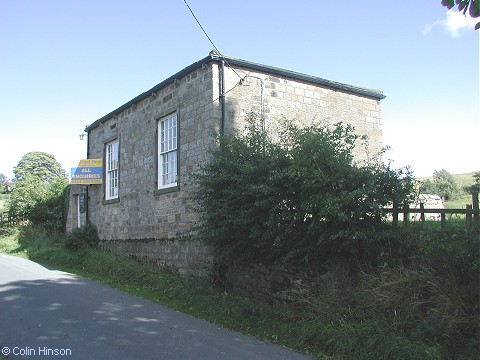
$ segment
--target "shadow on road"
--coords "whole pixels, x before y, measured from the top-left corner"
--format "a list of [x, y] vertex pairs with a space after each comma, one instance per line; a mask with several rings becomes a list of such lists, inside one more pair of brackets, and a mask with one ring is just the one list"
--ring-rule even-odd
[[306, 359], [306, 357], [277, 346], [263, 343], [243, 335], [225, 330], [206, 322], [108, 287], [66, 273], [50, 270], [27, 260], [0, 255], [0, 344], [10, 349], [17, 348], [17, 353], [23, 349], [24, 356], [9, 355], [9, 359], [32, 359], [44, 348], [61, 350], [68, 349], [72, 352], [67, 358], [76, 359], [214, 359], [242, 360], [255, 359]]

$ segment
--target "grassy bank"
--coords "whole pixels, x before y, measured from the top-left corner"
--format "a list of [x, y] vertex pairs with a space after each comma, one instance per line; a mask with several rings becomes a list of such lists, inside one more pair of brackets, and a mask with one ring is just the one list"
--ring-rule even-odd
[[347, 266], [351, 271], [332, 270], [320, 277], [311, 279], [297, 288], [297, 301], [287, 305], [262, 302], [237, 292], [214, 289], [209, 281], [184, 278], [157, 269], [151, 266], [89, 248], [75, 251], [65, 249], [65, 235], [49, 234], [38, 228], [2, 227], [0, 231], [0, 252], [23, 257], [86, 277], [228, 328], [313, 355], [316, 359], [476, 359], [480, 356], [478, 343], [479, 307], [478, 270], [480, 266], [478, 254], [478, 238], [469, 237], [457, 229], [440, 238], [437, 232], [408, 232], [397, 234], [405, 243], [403, 259], [394, 259], [387, 253], [381, 255], [385, 260], [381, 267], [372, 268]]
[[242, 295], [226, 291], [216, 291], [207, 280], [184, 278], [168, 272], [161, 271], [149, 264], [142, 264], [132, 260], [94, 249], [85, 249], [78, 251], [71, 251], [61, 247], [65, 237], [60, 234], [49, 234], [38, 228], [27, 228], [4, 227], [0, 234], [0, 252], [22, 257], [91, 279], [182, 312], [198, 317], [227, 328], [237, 330], [269, 342], [278, 343], [297, 350], [307, 350], [297, 340], [298, 334], [294, 334], [286, 319], [286, 309], [284, 305], [264, 304]]

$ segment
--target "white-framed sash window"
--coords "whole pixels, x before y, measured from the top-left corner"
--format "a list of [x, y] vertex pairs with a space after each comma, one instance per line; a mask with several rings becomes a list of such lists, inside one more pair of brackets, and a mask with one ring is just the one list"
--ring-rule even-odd
[[178, 165], [177, 142], [178, 137], [177, 134], [177, 114], [173, 114], [159, 120], [158, 125], [158, 188], [161, 189], [177, 186], [177, 171]]
[[106, 175], [105, 188], [105, 200], [118, 199], [119, 180], [119, 143], [118, 139], [113, 141], [106, 144], [105, 150], [106, 154], [105, 159], [105, 171]]

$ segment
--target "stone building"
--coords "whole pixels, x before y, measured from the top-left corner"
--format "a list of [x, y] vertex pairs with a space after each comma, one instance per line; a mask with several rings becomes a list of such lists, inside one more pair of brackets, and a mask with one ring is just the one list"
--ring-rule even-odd
[[[373, 154], [382, 148], [380, 100], [384, 98], [382, 92], [339, 83], [308, 75], [228, 57], [211, 52], [208, 56], [194, 63], [96, 121], [87, 127], [89, 159], [103, 158], [104, 180], [102, 185], [92, 185], [74, 190], [67, 229], [72, 229], [87, 219], [96, 226], [104, 248], [151, 260], [191, 273], [184, 260], [188, 258], [192, 268], [209, 256], [209, 250], [178, 239], [190, 234], [199, 217], [191, 198], [192, 190], [188, 176], [208, 159], [208, 149], [214, 145], [214, 132], [225, 133], [244, 129], [249, 114], [256, 113], [267, 129], [274, 127], [281, 118], [306, 124], [315, 121], [327, 124], [341, 122], [352, 124], [358, 133], [369, 137], [369, 149]], [[80, 207], [75, 205], [75, 199], [81, 199], [85, 193], [85, 216], [80, 217]], [[162, 259], [160, 253], [175, 254], [169, 259]], [[359, 151], [355, 156], [360, 160], [367, 155]]]

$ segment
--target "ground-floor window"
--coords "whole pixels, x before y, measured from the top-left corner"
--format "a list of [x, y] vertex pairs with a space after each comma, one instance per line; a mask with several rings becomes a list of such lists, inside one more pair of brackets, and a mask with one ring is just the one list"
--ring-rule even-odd
[[177, 131], [177, 114], [173, 114], [159, 120], [158, 127], [159, 140], [158, 143], [158, 188], [161, 189], [177, 186], [177, 175], [178, 157], [177, 138], [178, 140]]
[[105, 185], [105, 199], [110, 200], [118, 198], [119, 180], [119, 143], [118, 139], [113, 141], [106, 144], [105, 153], [106, 178]]

